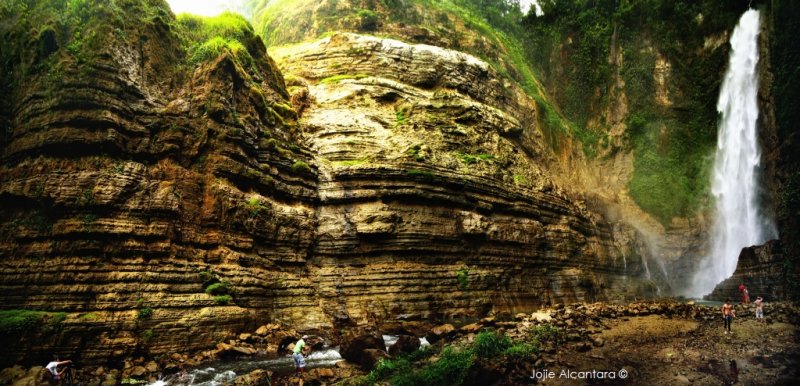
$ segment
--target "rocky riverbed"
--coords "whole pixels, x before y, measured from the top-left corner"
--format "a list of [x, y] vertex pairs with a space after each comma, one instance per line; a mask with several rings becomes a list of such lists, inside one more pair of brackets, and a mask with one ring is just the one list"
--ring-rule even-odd
[[[315, 347], [320, 351], [325, 343], [340, 345], [344, 360], [324, 368], [310, 369], [303, 378], [304, 385], [350, 384], [364, 378], [379, 360], [394, 358], [418, 347], [402, 337], [425, 338], [432, 343], [432, 353], [413, 364], [416, 369], [437, 361], [445, 347], [468, 347], [484, 331], [498, 332], [516, 342], [531, 342], [531, 335], [543, 329], [553, 332], [556, 339], [545, 341], [526, 357], [477, 358], [469, 367], [464, 384], [561, 384], [572, 385], [595, 384], [665, 385], [686, 384], [712, 385], [737, 383], [751, 385], [794, 384], [800, 377], [797, 367], [800, 350], [798, 345], [800, 310], [797, 305], [786, 303], [770, 303], [766, 305], [766, 323], [755, 322], [752, 306], [738, 305], [732, 335], [723, 334], [719, 306], [669, 301], [622, 304], [557, 304], [530, 314], [494, 315], [471, 323], [435, 325], [417, 321], [331, 332], [319, 331]], [[285, 326], [266, 325], [253, 332], [245, 332], [218, 345], [215, 349], [193, 354], [179, 353], [157, 358], [130, 358], [117, 368], [82, 364], [76, 375], [79, 384], [96, 386], [118, 384], [122, 382], [157, 382], [160, 378], [221, 360], [257, 361], [282, 355], [299, 332]], [[272, 385], [298, 384], [300, 380], [283, 371], [258, 370], [222, 379], [218, 384], [247, 385], [264, 384], [269, 377]], [[25, 368], [17, 366], [0, 372], [0, 385], [35, 385], [42, 367]], [[383, 349], [382, 332], [400, 334], [395, 348], [388, 353]]]

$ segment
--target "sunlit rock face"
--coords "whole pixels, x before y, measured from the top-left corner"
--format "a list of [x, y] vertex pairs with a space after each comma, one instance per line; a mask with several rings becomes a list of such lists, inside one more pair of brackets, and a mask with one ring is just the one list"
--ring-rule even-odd
[[[19, 360], [38, 361], [60, 352], [85, 361], [120, 360], [132, 355], [196, 351], [269, 321], [304, 330], [412, 319], [440, 319], [533, 309], [543, 303], [614, 299], [651, 292], [653, 288], [640, 280], [644, 269], [637, 261], [626, 261], [608, 223], [548, 176], [547, 165], [553, 161], [536, 126], [536, 105], [477, 58], [440, 48], [343, 33], [276, 53], [289, 86], [257, 37], [248, 34], [245, 47], [256, 64], [245, 67], [229, 51], [195, 66], [187, 66], [169, 13], [126, 24], [117, 31], [97, 23], [102, 46], [90, 62], [77, 61], [61, 41], [50, 51], [49, 38], [10, 29], [3, 36], [21, 41], [13, 70], [25, 75], [12, 85], [0, 111], [8, 125], [0, 153], [0, 285], [4, 308], [53, 311], [40, 322], [48, 328], [20, 330], [3, 337], [0, 365]], [[59, 73], [33, 69], [47, 59]]]
[[271, 53], [283, 70], [295, 105], [303, 108], [299, 123], [305, 143], [318, 158], [319, 180], [318, 238], [313, 255], [326, 272], [320, 279], [325, 300], [358, 322], [400, 316], [418, 318], [472, 316], [489, 311], [512, 311], [530, 309], [547, 302], [620, 298], [640, 290], [641, 261], [625, 262], [619, 248], [613, 244], [610, 225], [552, 182], [545, 169], [551, 155], [543, 149], [535, 118], [535, 104], [478, 59], [456, 51], [340, 32], [315, 42], [273, 49]]

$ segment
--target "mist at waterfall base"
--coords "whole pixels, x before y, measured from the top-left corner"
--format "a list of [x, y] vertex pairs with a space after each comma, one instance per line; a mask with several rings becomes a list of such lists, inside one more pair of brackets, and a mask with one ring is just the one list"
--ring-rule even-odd
[[757, 121], [759, 113], [757, 100], [758, 86], [758, 37], [760, 26], [760, 16], [758, 11], [750, 9], [742, 15], [730, 39], [731, 51], [727, 70], [721, 87], [717, 108], [721, 115], [716, 152], [712, 174], [711, 191], [715, 204], [715, 216], [710, 235], [710, 252], [703, 259], [686, 294], [691, 297], [700, 297], [711, 292], [716, 285], [733, 274], [742, 248], [760, 244], [778, 235], [773, 221], [764, 214], [759, 205], [759, 178], [760, 154], [757, 132]]

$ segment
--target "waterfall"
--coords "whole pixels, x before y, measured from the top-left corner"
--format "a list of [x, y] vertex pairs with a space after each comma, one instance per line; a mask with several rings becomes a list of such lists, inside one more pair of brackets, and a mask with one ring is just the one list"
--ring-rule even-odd
[[730, 39], [731, 51], [727, 70], [721, 87], [717, 108], [721, 115], [716, 152], [712, 173], [711, 190], [715, 203], [715, 217], [710, 236], [710, 252], [703, 260], [688, 291], [688, 295], [697, 297], [710, 293], [716, 285], [733, 274], [742, 248], [762, 243], [771, 238], [777, 237], [777, 232], [773, 221], [765, 216], [759, 208], [758, 170], [760, 161], [756, 122], [759, 114], [757, 101], [758, 83], [758, 36], [760, 27], [759, 12], [751, 9], [742, 15]]

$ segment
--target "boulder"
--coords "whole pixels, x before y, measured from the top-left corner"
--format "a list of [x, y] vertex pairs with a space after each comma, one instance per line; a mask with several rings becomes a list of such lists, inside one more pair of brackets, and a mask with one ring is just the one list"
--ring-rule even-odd
[[237, 377], [233, 380], [232, 385], [237, 386], [262, 386], [271, 385], [272, 372], [265, 370], [261, 369], [257, 369], [247, 374]]
[[359, 334], [358, 330], [352, 335], [342, 337], [342, 341], [340, 347], [340, 353], [343, 358], [352, 362], [357, 363], [366, 369], [371, 369], [376, 362], [375, 358], [377, 354], [373, 353], [369, 354], [364, 353], [367, 350], [375, 350], [382, 351], [385, 355], [385, 343], [381, 334], [375, 330], [361, 330]]
[[464, 333], [476, 333], [482, 330], [484, 326], [482, 324], [476, 323], [473, 323], [462, 326], [459, 330]]
[[418, 337], [407, 335], [400, 335], [397, 340], [393, 345], [389, 347], [389, 354], [393, 356], [404, 353], [410, 353], [416, 351], [420, 346], [420, 341]]
[[430, 332], [426, 335], [426, 339], [431, 343], [434, 343], [444, 338], [453, 334], [455, 330], [454, 326], [450, 324], [444, 324], [432, 328]]
[[159, 367], [157, 363], [154, 361], [150, 361], [144, 366], [148, 373], [155, 373], [159, 371]]
[[258, 352], [254, 348], [242, 346], [236, 346], [231, 344], [223, 343], [218, 343], [217, 348], [216, 354], [220, 357], [233, 357], [245, 355], [246, 356], [250, 356], [255, 354]]
[[377, 363], [381, 360], [390, 358], [389, 354], [383, 349], [378, 349], [370, 348], [362, 351], [362, 354], [358, 362], [365, 370], [369, 371], [373, 369]]

